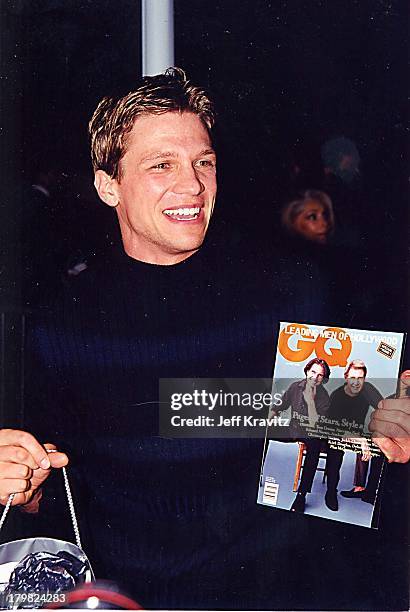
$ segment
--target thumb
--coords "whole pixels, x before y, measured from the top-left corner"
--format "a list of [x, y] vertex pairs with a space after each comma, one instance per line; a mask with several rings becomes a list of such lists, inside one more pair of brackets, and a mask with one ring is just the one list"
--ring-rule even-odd
[[67, 456], [65, 453], [57, 451], [56, 446], [50, 443], [46, 443], [44, 446], [48, 453], [50, 464], [52, 468], [59, 468], [63, 467], [67, 465], [69, 461]]

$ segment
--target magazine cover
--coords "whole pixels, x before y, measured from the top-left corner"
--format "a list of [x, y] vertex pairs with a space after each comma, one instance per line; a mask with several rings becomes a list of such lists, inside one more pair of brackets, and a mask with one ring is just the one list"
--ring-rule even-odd
[[321, 325], [281, 322], [274, 369], [272, 397], [278, 398], [271, 409], [271, 425], [267, 427], [259, 486], [258, 503], [273, 507], [367, 527], [377, 528], [382, 478], [385, 459], [371, 439], [368, 426], [373, 411], [382, 399], [396, 396], [398, 389], [398, 378], [404, 339], [404, 333], [362, 330]]

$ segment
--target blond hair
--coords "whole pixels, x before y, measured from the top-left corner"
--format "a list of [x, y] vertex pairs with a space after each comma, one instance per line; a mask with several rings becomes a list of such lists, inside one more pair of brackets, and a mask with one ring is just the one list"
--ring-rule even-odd
[[140, 115], [161, 114], [168, 112], [190, 112], [196, 114], [210, 133], [215, 121], [214, 105], [203, 90], [191, 84], [183, 70], [179, 68], [169, 68], [162, 74], [143, 78], [139, 87], [134, 91], [122, 97], [116, 98], [105, 97], [98, 105], [89, 123], [89, 133], [91, 141], [91, 155], [94, 171], [101, 169], [107, 173], [111, 178], [120, 179], [121, 171], [120, 162], [126, 152], [127, 138], [133, 127], [135, 121]]
[[286, 204], [283, 208], [281, 214], [281, 222], [283, 227], [290, 233], [295, 233], [294, 223], [299, 214], [302, 212], [307, 202], [312, 201], [316, 201], [320, 203], [326, 211], [329, 224], [329, 232], [331, 233], [334, 228], [334, 215], [332, 203], [330, 197], [325, 192], [318, 190], [307, 190], [297, 194], [297, 196]]

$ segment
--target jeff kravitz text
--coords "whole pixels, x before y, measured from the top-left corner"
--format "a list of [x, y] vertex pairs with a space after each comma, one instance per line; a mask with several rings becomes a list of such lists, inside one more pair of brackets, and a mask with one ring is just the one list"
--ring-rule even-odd
[[239, 415], [234, 415], [229, 417], [225, 417], [221, 415], [217, 418], [202, 415], [192, 418], [186, 418], [179, 415], [173, 415], [171, 418], [171, 425], [174, 427], [192, 427], [197, 428], [220, 427], [242, 427], [253, 427], [251, 428], [260, 427], [266, 428], [266, 426], [273, 427], [289, 427], [289, 419], [279, 416], [274, 416], [270, 418], [258, 418], [253, 416]]

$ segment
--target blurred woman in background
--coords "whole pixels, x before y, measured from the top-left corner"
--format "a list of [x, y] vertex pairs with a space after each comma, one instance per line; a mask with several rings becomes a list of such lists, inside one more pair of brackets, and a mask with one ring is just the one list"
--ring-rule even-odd
[[334, 216], [332, 203], [328, 195], [322, 191], [316, 190], [307, 190], [300, 193], [283, 207], [281, 215], [281, 224], [285, 231], [291, 236], [296, 239], [300, 238], [307, 241], [322, 245], [326, 245], [330, 237], [334, 230]]

